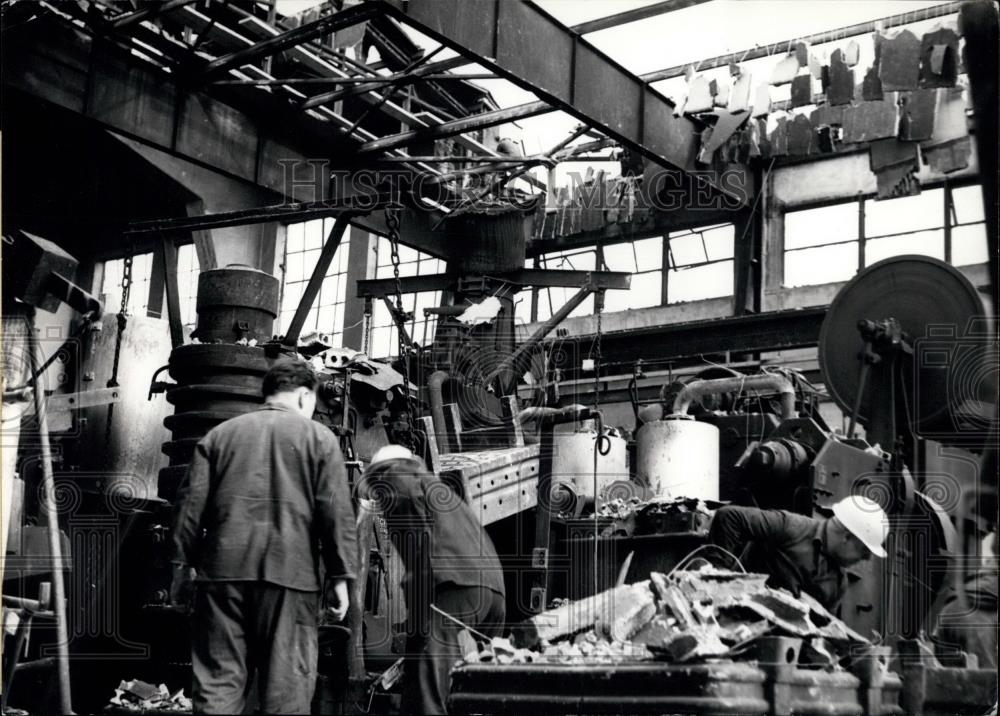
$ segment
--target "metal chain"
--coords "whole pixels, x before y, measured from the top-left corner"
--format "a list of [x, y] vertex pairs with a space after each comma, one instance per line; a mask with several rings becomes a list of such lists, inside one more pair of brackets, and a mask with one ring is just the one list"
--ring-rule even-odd
[[363, 318], [363, 342], [362, 351], [366, 356], [370, 356], [370, 350], [371, 334], [373, 325], [372, 306], [372, 302], [370, 298], [365, 300], [365, 306]]
[[385, 216], [390, 246], [390, 256], [395, 284], [395, 302], [399, 352], [404, 382], [404, 393], [407, 409], [407, 447], [412, 451], [416, 451], [414, 432], [414, 424], [415, 416], [410, 391], [409, 367], [410, 357], [410, 350], [405, 339], [405, 314], [402, 302], [402, 286], [400, 276], [399, 235], [400, 220], [398, 209], [386, 207]]
[[[114, 355], [111, 375], [107, 383], [107, 388], [120, 387], [117, 379], [119, 369], [123, 335], [127, 325], [128, 307], [132, 282], [132, 274], [135, 249], [133, 242], [123, 260], [123, 271], [121, 283], [121, 299], [120, 308], [117, 318], [117, 331]], [[114, 406], [114, 402], [108, 405], [105, 429], [104, 444], [105, 453], [110, 459]]]

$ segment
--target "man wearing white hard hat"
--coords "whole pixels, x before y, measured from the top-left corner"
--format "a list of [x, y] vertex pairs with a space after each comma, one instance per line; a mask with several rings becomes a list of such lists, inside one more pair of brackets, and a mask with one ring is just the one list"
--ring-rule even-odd
[[722, 507], [714, 515], [709, 534], [709, 541], [737, 556], [748, 571], [770, 574], [769, 586], [787, 589], [795, 595], [805, 592], [830, 609], [837, 605], [845, 587], [843, 569], [874, 556], [884, 558], [886, 554], [883, 544], [888, 531], [888, 520], [884, 511], [873, 499], [860, 496], [849, 496], [832, 505], [832, 517], [816, 518], [786, 511], [733, 506]]

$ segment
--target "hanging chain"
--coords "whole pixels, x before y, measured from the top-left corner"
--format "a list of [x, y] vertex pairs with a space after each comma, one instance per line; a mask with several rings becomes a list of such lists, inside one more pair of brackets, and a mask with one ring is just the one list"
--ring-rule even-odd
[[363, 319], [363, 342], [362, 351], [366, 356], [370, 356], [370, 348], [373, 319], [373, 301], [370, 297], [365, 299]]
[[410, 347], [406, 340], [406, 314], [403, 308], [402, 297], [402, 286], [400, 276], [399, 235], [400, 220], [398, 208], [386, 207], [385, 216], [390, 245], [390, 256], [395, 284], [395, 321], [398, 331], [398, 342], [400, 359], [404, 382], [404, 392], [407, 409], [407, 421], [406, 425], [408, 448], [412, 451], [416, 452], [417, 447], [415, 443], [414, 428], [415, 415], [410, 390], [409, 368], [411, 354]]
[[[135, 250], [134, 243], [130, 243], [128, 252], [123, 260], [123, 270], [121, 284], [121, 299], [120, 308], [117, 318], [117, 331], [112, 370], [111, 375], [107, 383], [108, 388], [119, 387], [118, 376], [123, 335], [127, 325], [128, 307], [132, 283], [133, 262]], [[109, 403], [107, 412], [104, 441], [104, 449], [107, 456], [111, 456], [111, 444], [114, 408], [114, 403]]]
[[602, 361], [602, 330], [603, 292], [598, 292], [595, 297], [596, 319], [596, 334], [593, 352], [594, 358], [594, 411], [598, 410], [600, 406], [600, 369]]

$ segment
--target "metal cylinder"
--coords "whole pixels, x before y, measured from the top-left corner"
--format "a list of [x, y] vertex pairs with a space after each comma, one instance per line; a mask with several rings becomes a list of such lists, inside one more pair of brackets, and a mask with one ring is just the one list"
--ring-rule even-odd
[[637, 477], [649, 486], [653, 497], [687, 497], [717, 500], [719, 493], [719, 431], [717, 427], [703, 422], [676, 417], [645, 423], [637, 433]]
[[224, 268], [202, 271], [199, 276], [196, 306], [198, 316], [197, 328], [191, 335], [203, 343], [233, 343], [242, 340], [264, 342], [273, 336], [273, 325], [278, 309], [279, 280], [266, 272], [235, 264]]
[[572, 484], [576, 495], [590, 501], [596, 500], [611, 484], [628, 480], [626, 441], [619, 436], [606, 436], [610, 443], [610, 449], [607, 455], [598, 454], [596, 471], [597, 491], [595, 495], [595, 469], [594, 458], [597, 434], [594, 430], [557, 433], [553, 436], [554, 449], [552, 483]]
[[174, 406], [175, 414], [165, 417], [164, 424], [171, 432], [171, 440], [163, 444], [162, 450], [169, 458], [169, 466], [159, 471], [158, 495], [164, 499], [173, 500], [198, 442], [208, 431], [225, 420], [255, 410], [263, 401], [261, 389], [264, 376], [275, 360], [266, 355], [263, 348], [230, 344], [188, 344], [174, 349], [170, 355], [169, 372], [176, 384], [167, 390], [166, 399]]

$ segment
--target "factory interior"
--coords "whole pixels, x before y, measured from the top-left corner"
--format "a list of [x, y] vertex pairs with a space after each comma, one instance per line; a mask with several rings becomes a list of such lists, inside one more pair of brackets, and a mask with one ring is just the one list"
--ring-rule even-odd
[[[990, 0], [810, 1], [708, 0], [0, 0], [2, 100], [2, 688], [3, 714], [302, 712], [321, 714], [405, 713], [894, 714], [996, 714], [998, 412], [998, 5]], [[282, 583], [235, 557], [244, 548], [267, 564], [311, 564]], [[496, 598], [492, 616], [466, 616], [446, 606], [471, 593]], [[283, 632], [290, 607], [264, 604], [272, 592], [311, 607]], [[308, 510], [284, 521], [292, 503], [273, 496], [300, 485]], [[417, 497], [378, 496], [392, 475]], [[458, 564], [496, 579], [448, 580]], [[238, 505], [255, 498], [260, 508], [240, 526]], [[226, 628], [233, 661], [217, 656]]]

